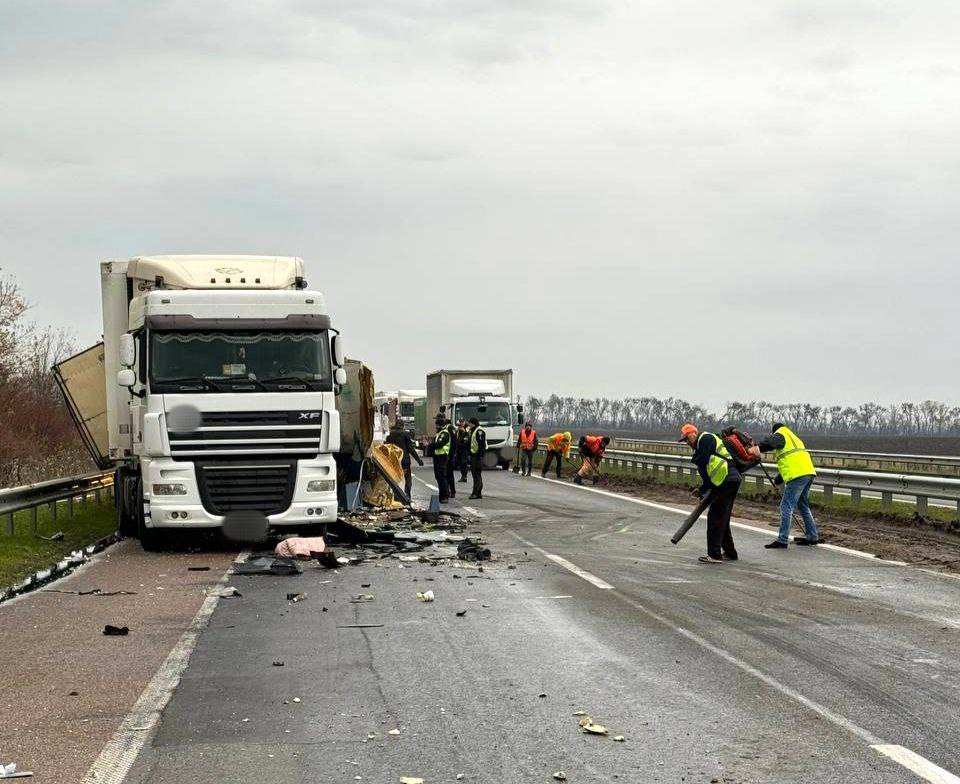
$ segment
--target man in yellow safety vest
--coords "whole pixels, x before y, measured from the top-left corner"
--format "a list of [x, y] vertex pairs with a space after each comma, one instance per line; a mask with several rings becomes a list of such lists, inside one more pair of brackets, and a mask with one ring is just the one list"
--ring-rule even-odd
[[761, 452], [774, 452], [779, 474], [777, 481], [782, 481], [784, 485], [781, 503], [781, 521], [777, 540], [764, 546], [768, 549], [784, 549], [788, 547], [790, 529], [794, 510], [799, 510], [804, 523], [805, 537], [795, 537], [794, 543], [800, 545], [818, 545], [819, 537], [815, 520], [808, 501], [808, 497], [816, 472], [812, 459], [802, 440], [788, 427], [781, 423], [775, 423], [770, 436], [751, 448], [751, 453], [759, 459]]
[[725, 560], [737, 561], [738, 556], [730, 528], [732, 510], [741, 485], [741, 476], [721, 438], [709, 432], [699, 432], [696, 426], [688, 423], [681, 426], [681, 442], [685, 442], [695, 450], [691, 461], [697, 466], [701, 479], [701, 485], [692, 491], [701, 498], [709, 491], [711, 500], [708, 510], [707, 525], [707, 555], [699, 558], [702, 563], [719, 564]]

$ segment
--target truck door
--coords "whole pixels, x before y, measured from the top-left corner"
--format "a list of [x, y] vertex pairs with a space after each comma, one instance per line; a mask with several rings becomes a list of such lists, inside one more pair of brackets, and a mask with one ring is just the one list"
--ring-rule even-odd
[[53, 371], [56, 382], [64, 397], [71, 415], [84, 443], [97, 465], [104, 470], [112, 465], [109, 457], [109, 438], [107, 417], [104, 357], [104, 344], [101, 342], [53, 366]]

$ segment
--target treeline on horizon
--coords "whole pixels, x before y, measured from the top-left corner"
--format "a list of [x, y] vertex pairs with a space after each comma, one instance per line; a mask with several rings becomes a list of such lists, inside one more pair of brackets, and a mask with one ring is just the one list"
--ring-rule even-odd
[[525, 414], [528, 419], [548, 427], [601, 428], [652, 433], [670, 433], [686, 422], [694, 422], [704, 430], [734, 426], [750, 431], [767, 432], [773, 422], [780, 421], [803, 433], [827, 435], [870, 435], [939, 436], [960, 435], [960, 406], [950, 406], [938, 401], [907, 402], [885, 405], [869, 402], [854, 406], [820, 406], [807, 403], [772, 403], [765, 401], [730, 402], [721, 415], [710, 411], [703, 406], [679, 398], [629, 397], [620, 399], [563, 397], [553, 394], [544, 398], [528, 397]]

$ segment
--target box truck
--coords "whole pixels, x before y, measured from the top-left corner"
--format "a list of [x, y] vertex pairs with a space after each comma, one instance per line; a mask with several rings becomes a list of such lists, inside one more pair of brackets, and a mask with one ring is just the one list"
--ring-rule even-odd
[[483, 463], [488, 467], [500, 466], [508, 470], [515, 453], [515, 434], [514, 423], [522, 424], [522, 405], [513, 403], [512, 369], [502, 370], [439, 370], [428, 374], [426, 381], [425, 437], [428, 442], [436, 435], [436, 416], [441, 413], [453, 422], [477, 418], [487, 434], [487, 450]]
[[347, 378], [342, 340], [334, 328], [322, 293], [308, 288], [302, 259], [289, 257], [194, 255], [190, 256], [146, 256], [100, 264], [104, 342], [58, 365], [54, 372], [86, 444], [101, 468], [114, 468], [118, 523], [121, 532], [139, 536], [146, 550], [158, 547], [165, 532], [198, 528], [219, 528], [230, 513], [261, 512], [276, 529], [337, 519], [337, 471], [333, 455], [340, 449], [340, 418], [335, 397]]

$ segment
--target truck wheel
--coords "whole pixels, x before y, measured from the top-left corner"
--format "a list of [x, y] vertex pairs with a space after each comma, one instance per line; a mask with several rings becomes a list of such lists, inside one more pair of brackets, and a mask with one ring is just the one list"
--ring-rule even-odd
[[150, 552], [161, 550], [163, 545], [163, 536], [161, 531], [146, 526], [145, 517], [143, 510], [144, 502], [142, 487], [142, 481], [139, 477], [135, 482], [133, 499], [136, 506], [133, 512], [136, 519], [138, 535], [143, 549]]
[[505, 471], [509, 471], [511, 466], [511, 461], [509, 460], [502, 460], [500, 463], [501, 468]]
[[137, 519], [131, 514], [131, 492], [133, 483], [124, 471], [117, 470], [114, 475], [114, 498], [118, 531], [122, 536], [130, 538], [138, 536]]

